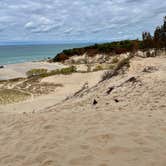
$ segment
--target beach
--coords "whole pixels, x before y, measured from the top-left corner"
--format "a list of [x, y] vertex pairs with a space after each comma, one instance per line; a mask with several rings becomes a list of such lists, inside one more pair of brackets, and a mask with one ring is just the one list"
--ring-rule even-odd
[[165, 166], [166, 162], [166, 122], [165, 118], [166, 114], [166, 106], [165, 102], [166, 94], [166, 74], [166, 58], [162, 56], [152, 58], [144, 58], [136, 57], [131, 60], [130, 68], [124, 73], [103, 82], [98, 83], [101, 77], [103, 71], [99, 71], [90, 73], [74, 73], [70, 75], [59, 75], [43, 78], [41, 82], [50, 83], [63, 84], [63, 87], [58, 87], [54, 93], [38, 97], [25, 102], [3, 106], [0, 107], [1, 112], [0, 121], [0, 165], [15, 165], [20, 166], [24, 165], [39, 166], [46, 166], [50, 165], [59, 166], [108, 166], [112, 165], [135, 166], [139, 165], [144, 166], [150, 166], [154, 165], [161, 166]]
[[166, 1], [146, 0], [142, 1], [126, 0], [107, 0], [103, 1], [99, 0], [84, 1], [80, 0], [16, 0], [0, 0], [0, 100], [0, 166], [166, 166], [166, 12]]
[[26, 72], [32, 69], [45, 68], [43, 69], [52, 70], [60, 69], [65, 67], [66, 66], [59, 63], [51, 63], [44, 61], [37, 61], [39, 62], [35, 61], [37, 62], [28, 62], [12, 64], [4, 65], [4, 68], [0, 69], [0, 80], [4, 80], [18, 78], [20, 77], [25, 78], [26, 76]]

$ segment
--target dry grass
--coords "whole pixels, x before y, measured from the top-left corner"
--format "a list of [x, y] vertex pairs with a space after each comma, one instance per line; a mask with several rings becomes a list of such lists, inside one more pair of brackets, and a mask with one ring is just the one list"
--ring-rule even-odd
[[112, 60], [112, 63], [118, 63], [119, 61], [120, 60], [116, 57], [115, 56]]
[[0, 104], [8, 104], [17, 102], [27, 100], [30, 96], [30, 94], [24, 92], [18, 91], [20, 90], [6, 89], [2, 89], [4, 90], [0, 90]]
[[63, 85], [61, 84], [47, 83], [43, 83], [39, 80], [41, 80], [41, 78], [33, 77], [31, 78], [29, 78], [20, 80], [14, 80], [16, 81], [11, 80], [11, 81], [9, 80], [1, 82], [0, 83], [0, 104], [6, 104], [15, 103], [26, 100], [31, 97], [33, 96], [34, 97], [42, 95], [49, 94], [55, 92], [57, 87], [63, 87]]
[[112, 69], [108, 71], [105, 72], [102, 77], [101, 81], [102, 81], [112, 78], [112, 77], [117, 75], [121, 69], [125, 68], [123, 67], [128, 67], [126, 68], [130, 67], [130, 58], [132, 57], [127, 57], [129, 58], [125, 58], [118, 62], [116, 66]]
[[103, 67], [101, 65], [97, 65], [93, 70], [94, 71], [98, 71], [103, 70]]

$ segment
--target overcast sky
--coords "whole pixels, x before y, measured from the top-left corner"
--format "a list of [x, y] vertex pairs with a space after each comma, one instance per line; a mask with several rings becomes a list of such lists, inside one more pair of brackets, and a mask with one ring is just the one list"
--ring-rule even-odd
[[0, 42], [7, 41], [62, 41], [99, 41], [129, 39], [140, 38], [142, 31], [148, 31], [152, 32], [156, 26], [161, 24], [163, 20], [163, 16], [166, 15], [166, 0], [0, 0]]

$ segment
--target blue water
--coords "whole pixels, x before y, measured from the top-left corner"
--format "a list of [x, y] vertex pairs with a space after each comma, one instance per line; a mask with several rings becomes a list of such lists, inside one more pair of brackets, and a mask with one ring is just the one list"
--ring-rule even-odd
[[23, 62], [32, 61], [41, 60], [45, 59], [49, 57], [53, 57], [57, 55], [57, 53], [58, 53], [65, 49], [73, 48], [77, 48], [89, 45], [87, 44], [53, 44], [49, 45], [30, 45], [4, 46], [0, 46], [0, 65], [9, 64], [19, 63]]

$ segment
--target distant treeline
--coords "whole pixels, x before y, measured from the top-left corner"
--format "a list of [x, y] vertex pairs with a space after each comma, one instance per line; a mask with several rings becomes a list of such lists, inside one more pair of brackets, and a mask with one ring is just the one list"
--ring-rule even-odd
[[158, 26], [155, 30], [154, 32], [154, 36], [153, 36], [148, 32], [144, 32], [142, 33], [143, 43], [143, 48], [158, 48], [156, 49], [165, 48], [166, 46], [166, 15], [164, 18], [164, 24], [162, 26]]
[[55, 57], [53, 59], [54, 62], [60, 62], [69, 59], [71, 56], [76, 55], [82, 55], [86, 53], [89, 56], [94, 56], [97, 54], [107, 54], [111, 56], [111, 55], [115, 54], [119, 54], [129, 52], [133, 52], [139, 50], [137, 49], [146, 50], [152, 48], [158, 49], [165, 48], [166, 48], [166, 15], [164, 18], [164, 24], [161, 26], [160, 27], [158, 26], [154, 32], [154, 33], [153, 37], [149, 32], [143, 32], [142, 35], [142, 39], [144, 40], [126, 40], [108, 43], [100, 44], [96, 44], [94, 45], [81, 48], [76, 48], [65, 50], [64, 50]]

